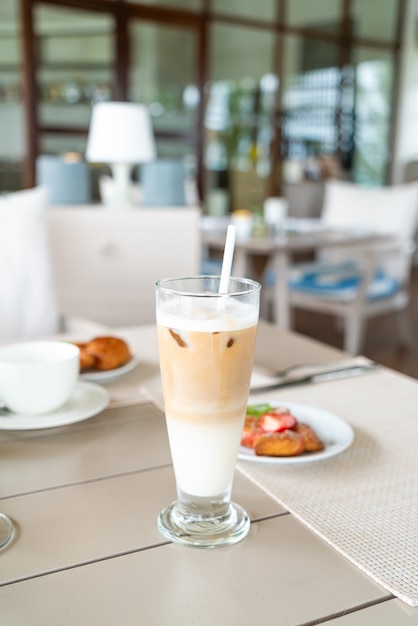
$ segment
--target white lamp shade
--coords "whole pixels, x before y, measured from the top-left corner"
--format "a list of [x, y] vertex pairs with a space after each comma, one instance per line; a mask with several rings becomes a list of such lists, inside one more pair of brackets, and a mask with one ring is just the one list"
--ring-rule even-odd
[[155, 159], [156, 153], [153, 131], [149, 114], [147, 108], [142, 104], [123, 102], [100, 102], [93, 107], [86, 152], [86, 158], [88, 162], [137, 164]]

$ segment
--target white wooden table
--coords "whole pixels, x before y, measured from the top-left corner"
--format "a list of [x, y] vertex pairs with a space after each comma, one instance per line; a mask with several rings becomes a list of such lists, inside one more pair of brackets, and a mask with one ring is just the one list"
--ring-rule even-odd
[[[114, 406], [94, 417], [66, 427], [27, 431], [0, 431], [0, 510], [9, 515], [17, 526], [16, 538], [0, 555], [0, 622], [2, 626], [142, 625], [147, 626], [271, 625], [302, 626], [325, 623], [341, 626], [418, 626], [418, 610], [399, 600], [334, 549], [240, 471], [236, 473], [233, 496], [252, 516], [252, 529], [248, 538], [235, 546], [213, 550], [202, 550], [170, 544], [159, 535], [156, 524], [158, 512], [176, 496], [163, 412], [141, 392], [158, 376], [158, 358], [154, 326], [119, 331], [129, 340], [141, 363], [124, 379], [107, 385]], [[405, 386], [416, 403], [405, 415], [411, 418], [418, 404], [418, 383], [386, 370], [353, 380], [333, 382], [284, 390], [275, 393], [293, 400], [318, 402], [319, 396], [350, 419], [343, 396], [357, 385], [368, 386], [378, 411], [387, 401], [382, 383]], [[291, 333], [281, 333], [276, 327], [260, 324], [256, 360], [264, 365], [281, 367], [296, 361], [336, 362], [345, 358], [344, 353]], [[331, 474], [337, 466], [330, 458], [327, 466]]]
[[[237, 239], [235, 247], [233, 273], [237, 276], [247, 276], [258, 281], [265, 287], [265, 273], [268, 268], [276, 276], [276, 283], [273, 296], [273, 320], [281, 330], [290, 330], [290, 311], [288, 285], [289, 265], [294, 254], [312, 252], [322, 249], [341, 248], [353, 250], [354, 258], [360, 253], [367, 252], [371, 246], [392, 242], [391, 235], [358, 231], [332, 231], [319, 228], [320, 224], [318, 220], [304, 220], [292, 219], [289, 223], [289, 228], [296, 228], [274, 236], [254, 237]], [[222, 252], [225, 244], [225, 235], [226, 221], [209, 221], [206, 225], [203, 219], [201, 235], [203, 245], [210, 251]], [[304, 228], [297, 225], [299, 221]]]

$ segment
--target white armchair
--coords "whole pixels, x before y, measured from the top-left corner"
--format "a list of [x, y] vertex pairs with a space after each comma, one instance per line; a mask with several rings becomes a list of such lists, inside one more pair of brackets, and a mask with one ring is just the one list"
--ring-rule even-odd
[[166, 276], [199, 274], [200, 264], [200, 208], [194, 207], [142, 208], [121, 211], [87, 207], [51, 208], [48, 213], [52, 263], [59, 310], [67, 317], [80, 316], [110, 327], [153, 323], [155, 319], [155, 281]]
[[154, 282], [163, 276], [200, 273], [200, 211], [197, 207], [173, 208], [134, 209], [127, 211], [110, 211], [99, 207], [83, 206], [60, 208], [48, 208], [48, 192], [42, 186], [0, 197], [0, 341], [11, 341], [52, 335], [63, 332], [82, 337], [108, 332], [110, 327], [155, 322]]
[[96, 321], [76, 314], [66, 315], [59, 308], [54, 281], [54, 271], [50, 245], [47, 219], [50, 194], [46, 187], [39, 186], [34, 188], [8, 194], [0, 199], [0, 341], [8, 342], [54, 335], [61, 332], [70, 333], [80, 337], [96, 335], [106, 332], [106, 326]]
[[351, 354], [357, 354], [362, 350], [365, 331], [365, 323], [368, 318], [390, 312], [396, 313], [400, 341], [406, 345], [410, 337], [409, 322], [407, 311], [409, 300], [409, 281], [413, 252], [415, 248], [414, 239], [418, 221], [418, 183], [381, 188], [364, 188], [354, 184], [338, 181], [329, 181], [326, 185], [323, 210], [321, 217], [325, 228], [372, 230], [393, 235], [394, 243], [388, 246], [375, 246], [360, 254], [358, 250], [338, 249], [323, 251], [315, 263], [292, 267], [289, 283], [291, 307], [333, 314], [344, 320], [344, 349]]
[[[399, 340], [406, 346], [410, 337], [410, 322], [408, 314], [409, 294], [409, 281], [418, 221], [418, 183], [380, 188], [365, 188], [355, 184], [332, 180], [326, 183], [323, 207], [321, 217], [324, 228], [375, 232], [393, 235], [393, 242], [389, 245], [371, 247], [360, 252], [359, 248], [328, 248], [321, 251], [313, 263], [291, 265], [289, 279], [289, 299], [292, 310], [296, 308], [335, 315], [343, 321], [344, 338], [343, 347], [349, 353], [358, 354], [363, 347], [367, 319], [384, 313], [395, 313]], [[275, 288], [270, 274], [268, 293]]]

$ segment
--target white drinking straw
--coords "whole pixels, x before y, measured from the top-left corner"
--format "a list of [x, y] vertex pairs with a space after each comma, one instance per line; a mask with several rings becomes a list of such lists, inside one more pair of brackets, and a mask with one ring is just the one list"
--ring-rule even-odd
[[236, 235], [236, 229], [235, 225], [229, 224], [227, 230], [226, 240], [225, 245], [223, 257], [221, 275], [219, 287], [219, 293], [228, 293], [228, 287], [232, 269], [232, 265]]

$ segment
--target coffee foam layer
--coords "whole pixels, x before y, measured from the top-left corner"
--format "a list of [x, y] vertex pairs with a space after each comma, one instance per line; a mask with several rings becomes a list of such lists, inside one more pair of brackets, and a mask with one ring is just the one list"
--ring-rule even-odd
[[179, 330], [201, 332], [218, 332], [243, 329], [256, 325], [258, 320], [258, 306], [231, 299], [190, 297], [174, 299], [162, 306], [157, 306], [157, 323], [170, 328], [175, 328]]

